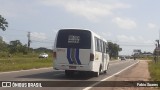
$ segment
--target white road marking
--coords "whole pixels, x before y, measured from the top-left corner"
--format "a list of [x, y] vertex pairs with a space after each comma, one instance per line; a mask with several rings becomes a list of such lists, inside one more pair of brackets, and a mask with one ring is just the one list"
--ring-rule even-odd
[[92, 88], [94, 86], [99, 84], [100, 83], [102, 82], [100, 81], [106, 81], [108, 79], [112, 78], [114, 76], [119, 74], [124, 71], [137, 64], [138, 63], [140, 62], [138, 60], [137, 62], [127, 67], [116, 73], [106, 78], [99, 81], [100, 82], [95, 83], [90, 86], [83, 89], [84, 90], [88, 90]]
[[110, 62], [117, 62], [121, 60], [119, 60], [110, 60]]
[[109, 65], [114, 65], [124, 63], [131, 61], [129, 60], [125, 61], [121, 61], [114, 63], [113, 63]]

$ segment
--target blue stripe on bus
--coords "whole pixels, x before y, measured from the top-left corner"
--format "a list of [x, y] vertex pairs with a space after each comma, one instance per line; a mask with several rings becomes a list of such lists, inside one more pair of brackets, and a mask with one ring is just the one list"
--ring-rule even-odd
[[69, 64], [73, 64], [72, 60], [71, 62], [70, 53], [70, 48], [67, 48], [67, 57]]
[[76, 59], [78, 64], [81, 64], [79, 57], [79, 50], [80, 49], [76, 48]]

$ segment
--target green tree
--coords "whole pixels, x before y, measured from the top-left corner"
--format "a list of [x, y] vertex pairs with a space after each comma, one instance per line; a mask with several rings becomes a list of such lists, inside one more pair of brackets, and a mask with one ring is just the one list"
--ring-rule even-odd
[[8, 28], [8, 23], [5, 18], [3, 18], [0, 14], [0, 30], [1, 28], [4, 32], [6, 29], [7, 26]]
[[7, 48], [8, 44], [3, 41], [1, 36], [0, 38], [0, 52], [7, 52], [8, 50], [8, 46]]
[[28, 49], [27, 44], [23, 45], [22, 45], [19, 50], [19, 52], [23, 53], [24, 54], [28, 54]]
[[117, 58], [119, 54], [119, 51], [122, 51], [122, 47], [121, 49], [118, 44], [110, 42], [108, 42], [108, 45], [110, 58]]
[[35, 52], [40, 53], [44, 52], [47, 53], [52, 52], [52, 50], [50, 49], [48, 49], [44, 47], [39, 47], [41, 48], [34, 49]]
[[19, 52], [18, 51], [18, 47], [22, 45], [20, 41], [18, 40], [14, 40], [16, 41], [10, 41], [9, 50], [9, 51], [11, 54]]
[[9, 50], [10, 53], [12, 54], [16, 53], [20, 53], [27, 54], [28, 53], [27, 49], [27, 45], [23, 45], [19, 40], [14, 40], [16, 41], [10, 41]]

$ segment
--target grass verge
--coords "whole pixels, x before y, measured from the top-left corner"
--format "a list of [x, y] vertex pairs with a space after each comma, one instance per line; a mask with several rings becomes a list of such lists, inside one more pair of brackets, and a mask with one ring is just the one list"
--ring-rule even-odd
[[156, 81], [160, 81], [160, 61], [156, 63], [154, 62], [149, 62], [149, 70], [151, 78], [151, 80]]
[[52, 58], [42, 59], [40, 59], [36, 57], [31, 57], [33, 58], [17, 58], [3, 59], [0, 60], [0, 72], [9, 71], [24, 70], [36, 68], [48, 67], [52, 67], [53, 63], [51, 62], [53, 62]]

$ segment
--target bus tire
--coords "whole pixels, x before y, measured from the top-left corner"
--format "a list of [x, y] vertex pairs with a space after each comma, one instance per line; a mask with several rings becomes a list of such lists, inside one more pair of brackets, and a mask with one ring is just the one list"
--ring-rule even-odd
[[102, 69], [100, 65], [99, 70], [98, 72], [94, 72], [94, 76], [97, 77], [99, 76]]
[[97, 77], [99, 76], [99, 72], [94, 72], [94, 76]]
[[106, 74], [109, 67], [109, 62], [105, 71], [104, 69], [104, 74]]

